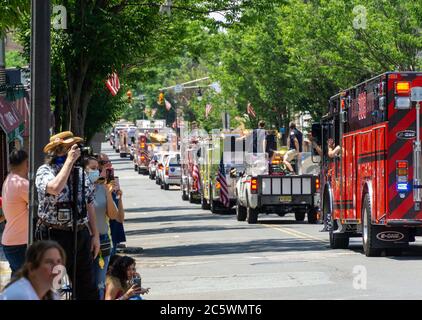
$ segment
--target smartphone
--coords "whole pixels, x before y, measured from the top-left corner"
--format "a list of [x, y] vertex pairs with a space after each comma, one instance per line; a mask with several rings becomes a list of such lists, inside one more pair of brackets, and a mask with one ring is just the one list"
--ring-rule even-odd
[[115, 179], [114, 174], [114, 170], [111, 168], [107, 169], [106, 170], [106, 177], [107, 183], [109, 183], [113, 180]]
[[133, 284], [139, 286], [137, 287], [141, 287], [141, 278], [135, 277], [137, 278], [133, 278], [132, 280]]
[[116, 191], [120, 190], [119, 178], [118, 176], [114, 176], [114, 182], [115, 182], [114, 186], [114, 190]]

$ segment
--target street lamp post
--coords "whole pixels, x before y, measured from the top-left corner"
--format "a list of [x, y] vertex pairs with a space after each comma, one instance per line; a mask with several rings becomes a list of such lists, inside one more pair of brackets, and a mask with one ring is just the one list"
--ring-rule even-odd
[[50, 37], [51, 27], [50, 16], [51, 18], [50, 0], [32, 0], [31, 5], [31, 11], [32, 15], [31, 24], [31, 103], [30, 126], [30, 146], [29, 150], [30, 164], [30, 174], [29, 172], [30, 184], [29, 227], [29, 235], [28, 242], [30, 245], [33, 241], [34, 219], [37, 215], [37, 195], [35, 185], [35, 174], [38, 167], [43, 163], [44, 159], [43, 146], [49, 141], [50, 115], [50, 96], [51, 88], [50, 57]]

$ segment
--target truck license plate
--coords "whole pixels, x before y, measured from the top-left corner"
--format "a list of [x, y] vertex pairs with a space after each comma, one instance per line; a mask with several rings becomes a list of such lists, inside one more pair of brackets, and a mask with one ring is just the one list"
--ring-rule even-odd
[[292, 196], [280, 196], [279, 200], [281, 201], [279, 202], [291, 202], [292, 200]]

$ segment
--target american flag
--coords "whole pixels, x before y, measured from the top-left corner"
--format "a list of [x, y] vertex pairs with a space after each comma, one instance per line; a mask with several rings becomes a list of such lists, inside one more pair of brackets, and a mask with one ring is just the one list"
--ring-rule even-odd
[[194, 164], [193, 167], [192, 178], [193, 176], [194, 181], [193, 185], [196, 190], [196, 191], [200, 191], [200, 185], [199, 180], [200, 182], [200, 177], [199, 168], [197, 164]]
[[226, 179], [225, 170], [223, 159], [223, 156], [220, 161], [219, 170], [218, 175], [216, 180], [220, 183], [220, 200], [222, 204], [226, 207], [230, 207], [230, 201], [229, 196], [228, 187]]
[[206, 107], [205, 114], [205, 116], [207, 119], [212, 109], [212, 105], [211, 104], [207, 104]]
[[165, 100], [165, 105], [167, 110], [169, 111], [170, 110], [172, 106], [170, 102], [167, 100]]
[[255, 118], [256, 116], [256, 115], [255, 111], [250, 102], [248, 102], [247, 109], [247, 114]]
[[120, 89], [120, 82], [118, 76], [116, 72], [112, 73], [106, 82], [106, 85], [109, 90], [113, 96], [117, 96], [116, 95]]

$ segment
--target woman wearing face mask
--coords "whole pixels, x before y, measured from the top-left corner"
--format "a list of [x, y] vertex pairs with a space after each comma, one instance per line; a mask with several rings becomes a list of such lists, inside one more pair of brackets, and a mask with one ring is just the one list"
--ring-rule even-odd
[[99, 291], [99, 299], [103, 300], [104, 298], [106, 275], [110, 257], [111, 249], [111, 243], [109, 235], [109, 219], [115, 219], [119, 221], [121, 218], [112, 197], [112, 186], [105, 184], [105, 179], [101, 178], [98, 168], [98, 162], [96, 158], [91, 157], [87, 160], [85, 168], [90, 180], [95, 185], [94, 200], [94, 205], [96, 213], [96, 218], [97, 228], [100, 234], [100, 250], [99, 254], [94, 262], [94, 269], [95, 281]]

